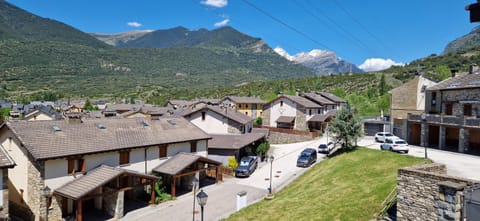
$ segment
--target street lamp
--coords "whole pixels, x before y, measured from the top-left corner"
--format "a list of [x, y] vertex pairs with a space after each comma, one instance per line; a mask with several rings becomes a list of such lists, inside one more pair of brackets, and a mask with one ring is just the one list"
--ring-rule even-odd
[[198, 204], [201, 206], [201, 221], [205, 220], [204, 219], [204, 206], [205, 206], [207, 202], [208, 196], [203, 190], [203, 188], [196, 196], [198, 200]]
[[47, 186], [45, 186], [45, 188], [43, 190], [43, 195], [45, 196], [46, 202], [46, 210], [45, 221], [48, 221], [48, 213], [49, 213], [48, 209], [49, 205], [48, 206], [49, 202], [49, 197], [51, 193], [51, 189]]
[[272, 154], [269, 159], [271, 164], [270, 171], [270, 182], [269, 193], [271, 196], [272, 192], [272, 170], [274, 157]]
[[[426, 115], [424, 111], [421, 115], [422, 124], [425, 124], [427, 120], [426, 119]], [[424, 147], [425, 159], [429, 158], [428, 157], [427, 152], [427, 146], [424, 141], [422, 144]], [[426, 126], [427, 125], [423, 126], [426, 127]]]
[[193, 204], [192, 215], [193, 213], [192, 217], [192, 220], [195, 221], [195, 200], [196, 188], [199, 183], [199, 181], [196, 177], [195, 174], [192, 182], [194, 195], [193, 193]]

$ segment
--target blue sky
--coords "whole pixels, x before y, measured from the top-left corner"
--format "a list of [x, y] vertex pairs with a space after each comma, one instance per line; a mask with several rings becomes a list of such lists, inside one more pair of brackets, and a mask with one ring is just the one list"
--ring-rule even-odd
[[371, 0], [364, 1], [354, 0], [185, 0], [138, 0], [134, 1], [122, 0], [7, 0], [12, 4], [43, 17], [54, 19], [65, 23], [85, 32], [113, 33], [146, 29], [155, 30], [183, 26], [190, 29], [206, 28], [213, 29], [222, 25], [229, 25], [240, 31], [252, 36], [261, 38], [273, 48], [279, 46], [292, 55], [317, 49], [334, 51], [340, 57], [357, 65], [363, 64], [367, 59], [380, 58], [369, 62], [374, 66], [391, 59], [393, 63], [407, 63], [434, 53], [440, 54], [447, 43], [469, 32], [476, 24], [469, 23], [468, 12], [463, 9], [465, 5], [476, 2], [472, 0]]

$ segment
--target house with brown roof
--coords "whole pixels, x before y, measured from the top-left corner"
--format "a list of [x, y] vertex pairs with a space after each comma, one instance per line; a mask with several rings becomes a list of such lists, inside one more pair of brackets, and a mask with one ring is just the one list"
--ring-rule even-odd
[[[26, 220], [39, 220], [45, 217], [45, 210], [48, 205], [50, 220], [60, 220], [64, 217], [73, 216], [80, 221], [94, 210], [104, 211], [112, 217], [120, 218], [123, 214], [125, 204], [119, 203], [137, 198], [139, 192], [149, 196], [148, 202], [153, 203], [155, 199], [155, 191], [144, 191], [148, 189], [153, 190], [158, 177], [149, 175], [153, 168], [157, 168], [170, 158], [182, 152], [191, 153], [207, 158], [207, 142], [211, 137], [193, 124], [182, 118], [163, 118], [158, 120], [142, 119], [126, 119], [92, 118], [55, 121], [9, 121], [0, 127], [0, 144], [17, 164], [14, 168], [9, 169], [10, 179], [9, 201], [16, 211], [10, 210], [11, 214]], [[199, 162], [200, 166], [183, 165], [189, 171], [183, 171], [182, 176], [174, 177], [174, 188], [186, 188], [191, 184], [192, 174], [205, 172], [203, 164]], [[47, 186], [54, 193], [46, 197], [41, 193]], [[191, 170], [198, 167], [198, 171]]]
[[221, 103], [220, 99], [210, 99], [202, 98], [200, 99], [186, 100], [172, 99], [167, 101], [167, 108], [175, 109], [176, 110], [181, 109], [185, 109], [198, 108], [207, 105], [213, 106], [217, 106]]
[[463, 153], [480, 153], [480, 73], [476, 72], [461, 76], [457, 76], [444, 80], [433, 86], [426, 89], [425, 108], [424, 112], [420, 114], [408, 114], [408, 125], [407, 138], [410, 143], [418, 145], [442, 149], [448, 149], [457, 151]]
[[322, 114], [326, 114], [328, 111], [337, 109], [340, 103], [334, 101], [329, 99], [324, 96], [323, 96], [319, 93], [324, 93], [322, 92], [311, 92], [309, 93], [301, 93], [300, 96], [304, 97], [322, 106]]
[[281, 95], [273, 100], [265, 104], [263, 114], [262, 126], [273, 127], [290, 129], [301, 130], [306, 130], [310, 128], [309, 122], [314, 123], [310, 120], [315, 120], [314, 116], [317, 115], [323, 114], [323, 107], [320, 105], [304, 97], [300, 96], [285, 95]]
[[253, 97], [248, 97], [230, 96], [226, 96], [222, 101], [223, 104], [234, 109], [239, 112], [244, 114], [255, 119], [255, 118], [260, 117], [262, 116], [263, 106], [266, 102], [259, 98]]
[[229, 107], [206, 105], [198, 108], [186, 109], [178, 114], [186, 119], [204, 131], [209, 134], [241, 134], [250, 133], [253, 128], [253, 123], [254, 119], [241, 113], [240, 113]]
[[157, 119], [162, 116], [168, 113], [168, 108], [163, 107], [149, 106], [143, 106], [139, 108], [135, 108], [129, 111], [120, 114], [121, 117], [126, 118], [144, 118]]

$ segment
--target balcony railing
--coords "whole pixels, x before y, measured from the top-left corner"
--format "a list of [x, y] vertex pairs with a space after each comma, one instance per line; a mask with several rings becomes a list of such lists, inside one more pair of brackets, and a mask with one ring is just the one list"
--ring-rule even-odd
[[[454, 125], [472, 126], [476, 127], [480, 127], [480, 118], [477, 118], [468, 116], [460, 117], [452, 115], [442, 115], [430, 114], [426, 114], [425, 117], [425, 121], [429, 123], [449, 124]], [[409, 114], [408, 116], [408, 120], [413, 121], [423, 121], [422, 119], [422, 115], [414, 114]]]

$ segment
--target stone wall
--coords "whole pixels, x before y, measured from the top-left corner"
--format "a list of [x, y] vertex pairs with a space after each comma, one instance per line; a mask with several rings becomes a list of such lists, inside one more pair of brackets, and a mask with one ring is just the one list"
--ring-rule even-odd
[[271, 119], [270, 120], [271, 107], [270, 109], [269, 105], [265, 105], [263, 110], [262, 117], [262, 126], [272, 126], [270, 125], [270, 121]]
[[293, 129], [300, 130], [307, 130], [308, 128], [308, 126], [306, 120], [306, 110], [302, 108], [297, 108], [296, 113], [295, 124], [295, 128]]
[[271, 131], [269, 133], [269, 137], [268, 139], [271, 144], [283, 144], [300, 142], [312, 140], [314, 138], [310, 135], [305, 135], [293, 134], [283, 133]]
[[241, 134], [244, 132], [241, 130], [243, 125], [237, 122], [232, 120], [228, 120], [228, 127], [227, 131], [228, 133], [237, 134]]
[[463, 187], [471, 185], [476, 181], [446, 175], [446, 167], [442, 164], [432, 163], [434, 164], [426, 164], [413, 167], [400, 169], [398, 172], [398, 177], [397, 212], [397, 220], [420, 221], [452, 220], [459, 221], [460, 212], [463, 208]]

